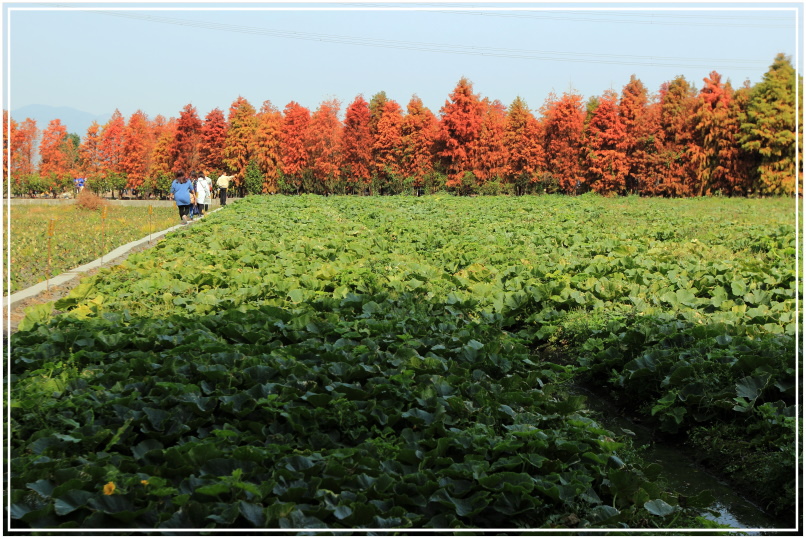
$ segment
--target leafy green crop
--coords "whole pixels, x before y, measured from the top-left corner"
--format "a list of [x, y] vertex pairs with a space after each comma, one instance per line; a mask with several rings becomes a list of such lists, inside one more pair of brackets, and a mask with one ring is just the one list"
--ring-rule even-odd
[[[662, 486], [657, 468], [638, 461], [628, 441], [601, 427], [566, 388], [579, 374], [604, 378], [664, 425], [687, 429], [690, 423], [757, 414], [786, 428], [789, 409], [794, 275], [785, 260], [794, 253], [786, 222], [756, 223], [758, 210], [781, 201], [674, 201], [554, 197], [467, 199], [439, 196], [416, 198], [247, 197], [88, 280], [59, 302], [31, 312], [11, 341], [11, 517], [15, 525], [144, 528], [471, 528], [669, 527], [687, 521], [709, 503], [706, 495], [682, 499]], [[739, 236], [724, 233], [727, 218]]]

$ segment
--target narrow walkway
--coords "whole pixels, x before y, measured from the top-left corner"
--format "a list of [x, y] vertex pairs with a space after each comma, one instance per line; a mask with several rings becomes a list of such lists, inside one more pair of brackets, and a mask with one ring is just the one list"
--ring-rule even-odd
[[[131, 251], [171, 232], [189, 225], [179, 224], [118, 247], [110, 252], [97, 259], [56, 276], [25, 289], [3, 297], [3, 306], [9, 310], [16, 304], [46, 291], [50, 287], [59, 286], [88, 272], [123, 256], [128, 255]], [[208, 216], [222, 208], [220, 207], [208, 212]]]

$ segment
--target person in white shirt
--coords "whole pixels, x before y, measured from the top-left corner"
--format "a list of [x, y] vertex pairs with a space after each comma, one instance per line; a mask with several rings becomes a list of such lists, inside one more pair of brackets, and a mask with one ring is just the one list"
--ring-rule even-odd
[[197, 203], [202, 215], [207, 213], [211, 196], [210, 190], [203, 174], [197, 174], [196, 191], [196, 195]]
[[205, 172], [204, 175], [204, 179], [206, 182], [208, 186], [208, 190], [210, 199], [208, 203], [208, 207], [209, 209], [209, 204], [211, 204], [214, 191], [213, 187], [213, 183], [212, 179], [207, 176]]

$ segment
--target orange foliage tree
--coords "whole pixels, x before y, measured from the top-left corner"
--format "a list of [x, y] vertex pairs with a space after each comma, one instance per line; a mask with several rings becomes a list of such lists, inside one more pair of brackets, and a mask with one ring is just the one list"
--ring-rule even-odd
[[10, 174], [16, 178], [33, 174], [35, 169], [34, 164], [36, 156], [36, 146], [39, 133], [37, 126], [36, 121], [27, 117], [24, 121], [18, 124], [16, 130], [12, 131], [10, 139], [11, 153]]
[[103, 127], [101, 131], [99, 145], [99, 151], [101, 158], [101, 171], [106, 175], [123, 173], [121, 165], [123, 158], [125, 120], [117, 108], [108, 122]]
[[137, 110], [130, 118], [124, 131], [123, 144], [123, 157], [121, 163], [122, 170], [127, 176], [126, 188], [135, 189], [141, 187], [148, 172], [154, 143], [153, 131], [148, 118], [143, 111]]
[[401, 123], [402, 152], [401, 172], [405, 177], [412, 178], [414, 187], [422, 187], [428, 177], [434, 173], [434, 145], [439, 132], [439, 127], [437, 119], [431, 110], [425, 107], [421, 99], [415, 95], [410, 100], [407, 106], [407, 112]]
[[625, 180], [629, 170], [629, 165], [626, 158], [626, 144], [625, 127], [620, 117], [617, 102], [617, 94], [611, 90], [607, 90], [600, 98], [587, 127], [585, 134], [584, 163], [587, 173], [586, 182], [588, 187], [599, 194], [623, 194], [625, 190]]
[[9, 142], [10, 138], [9, 133], [13, 133], [17, 128], [17, 124], [10, 116], [7, 110], [3, 110], [3, 115], [3, 178], [8, 181], [9, 177], [9, 163], [8, 159], [9, 151]]
[[481, 129], [482, 117], [482, 105], [478, 95], [473, 93], [472, 83], [466, 78], [462, 77], [444, 105], [440, 110], [440, 129], [438, 154], [447, 173], [448, 178], [446, 184], [449, 188], [460, 186], [465, 172], [471, 171], [471, 164], [469, 158], [469, 151], [478, 138]]
[[100, 138], [101, 126], [94, 120], [89, 127], [79, 147], [79, 175], [88, 178], [97, 177], [100, 173], [103, 163], [103, 159], [100, 150]]
[[173, 161], [171, 155], [171, 150], [175, 136], [176, 126], [177, 120], [173, 119], [164, 125], [154, 129], [155, 142], [151, 156], [151, 163], [146, 178], [146, 183], [159, 194], [167, 194], [174, 176]]
[[66, 128], [59, 119], [53, 119], [43, 132], [39, 150], [40, 158], [39, 171], [40, 175], [47, 180], [50, 189], [54, 192], [64, 186], [64, 182], [69, 179], [70, 173], [68, 158], [65, 152], [65, 145], [67, 141], [67, 133]]
[[352, 186], [364, 182], [368, 182], [371, 176], [370, 169], [372, 154], [372, 137], [370, 129], [370, 112], [369, 105], [361, 94], [346, 108], [342, 137], [343, 176], [347, 183], [347, 191], [353, 192]]
[[282, 113], [267, 100], [263, 104], [257, 116], [257, 123], [253, 153], [258, 167], [263, 177], [262, 192], [267, 193], [278, 193], [278, 180], [281, 161], [280, 148], [280, 143], [282, 123]]
[[243, 184], [247, 166], [252, 156], [257, 125], [256, 109], [245, 98], [240, 96], [232, 103], [229, 110], [227, 135], [223, 152], [224, 167], [234, 175], [233, 184], [234, 188], [240, 188]]
[[515, 186], [515, 194], [522, 195], [528, 184], [537, 181], [538, 171], [544, 168], [542, 146], [542, 135], [539, 123], [523, 99], [518, 96], [512, 103], [507, 112], [504, 141], [508, 151], [508, 158], [504, 173], [504, 180]]
[[483, 110], [478, 138], [470, 145], [469, 158], [472, 170], [478, 183], [482, 185], [490, 181], [503, 178], [505, 174], [509, 153], [506, 145], [505, 136], [507, 120], [507, 114], [506, 107], [498, 100], [491, 101], [486, 98], [481, 102]]
[[389, 192], [389, 183], [396, 178], [400, 178], [402, 170], [401, 166], [403, 146], [401, 127], [402, 121], [402, 110], [399, 104], [393, 100], [387, 100], [384, 105], [383, 112], [378, 122], [377, 133], [373, 146], [373, 151], [375, 158], [373, 163], [375, 176], [378, 180], [381, 192]]
[[737, 111], [733, 104], [733, 92], [730, 84], [723, 84], [719, 73], [712, 71], [704, 80], [704, 85], [699, 94], [693, 113], [693, 133], [697, 147], [701, 149], [694, 164], [697, 183], [694, 193], [700, 196], [720, 190], [726, 194], [732, 194], [735, 186], [743, 183], [739, 148], [736, 138], [740, 126]]
[[547, 169], [565, 193], [577, 193], [584, 185], [585, 176], [582, 164], [582, 142], [585, 113], [582, 103], [582, 97], [574, 93], [564, 93], [562, 98], [558, 99], [551, 94], [544, 105], [544, 147]]
[[633, 74], [628, 82], [623, 88], [618, 107], [619, 116], [624, 128], [624, 149], [626, 162], [629, 168], [625, 177], [625, 188], [628, 193], [638, 193], [643, 177], [647, 152], [653, 152], [657, 149], [653, 147], [654, 138], [649, 130], [647, 109], [649, 98], [647, 90], [641, 81]]
[[305, 144], [308, 154], [308, 163], [311, 171], [313, 183], [309, 188], [315, 192], [324, 193], [331, 192], [340, 174], [341, 166], [341, 123], [338, 117], [340, 104], [338, 100], [333, 99], [323, 101], [312, 115], [305, 134]]
[[201, 137], [201, 121], [198, 116], [196, 108], [189, 104], [181, 110], [175, 127], [174, 136], [169, 149], [170, 156], [174, 172], [183, 171], [188, 174], [195, 172], [200, 163], [199, 148]]
[[654, 156], [655, 160], [653, 171], [656, 177], [650, 194], [669, 196], [691, 196], [695, 182], [695, 168], [693, 164], [699, 159], [698, 155], [701, 150], [694, 142], [692, 128], [692, 114], [696, 101], [695, 90], [682, 75], [662, 85], [658, 104], [659, 120], [659, 128], [658, 135], [661, 141], [661, 151]]
[[287, 186], [287, 190], [292, 190], [299, 193], [302, 183], [302, 176], [308, 165], [305, 137], [310, 117], [310, 110], [291, 100], [286, 106], [283, 113], [283, 121], [281, 129], [281, 154], [282, 158], [281, 169], [283, 177], [283, 181]]
[[200, 135], [199, 151], [200, 167], [209, 174], [213, 174], [220, 175], [225, 169], [223, 154], [223, 149], [225, 145], [227, 132], [227, 126], [223, 111], [219, 108], [213, 108], [206, 116], [201, 128]]

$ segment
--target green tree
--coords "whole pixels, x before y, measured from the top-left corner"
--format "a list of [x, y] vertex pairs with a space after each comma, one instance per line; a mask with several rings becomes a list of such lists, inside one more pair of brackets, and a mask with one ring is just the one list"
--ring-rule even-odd
[[753, 87], [746, 113], [742, 115], [739, 142], [742, 148], [758, 155], [759, 164], [754, 175], [755, 191], [761, 194], [793, 194], [795, 189], [796, 167], [800, 169], [796, 160], [795, 112], [796, 108], [796, 74], [789, 57], [779, 53], [761, 82]]
[[263, 182], [263, 176], [255, 159], [251, 159], [248, 163], [246, 168], [244, 180], [245, 187], [248, 194], [252, 195], [261, 193]]

